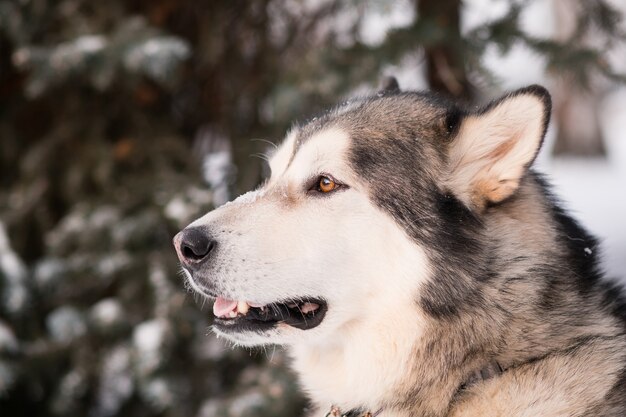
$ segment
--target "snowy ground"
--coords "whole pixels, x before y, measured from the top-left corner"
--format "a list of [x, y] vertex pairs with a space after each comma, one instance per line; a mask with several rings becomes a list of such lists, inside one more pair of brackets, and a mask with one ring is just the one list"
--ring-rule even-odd
[[621, 88], [607, 99], [603, 108], [605, 133], [607, 141], [608, 155], [607, 160], [553, 158], [549, 156], [551, 142], [554, 132], [550, 132], [544, 151], [537, 164], [539, 170], [548, 174], [555, 187], [556, 194], [564, 201], [572, 214], [578, 219], [594, 234], [602, 239], [604, 266], [610, 277], [618, 278], [626, 285], [626, 88]]

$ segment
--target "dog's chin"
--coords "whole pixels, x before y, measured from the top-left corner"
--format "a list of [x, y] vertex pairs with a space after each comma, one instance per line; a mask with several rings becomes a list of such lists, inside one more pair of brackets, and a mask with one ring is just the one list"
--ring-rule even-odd
[[249, 347], [257, 347], [267, 345], [281, 345], [286, 344], [287, 340], [284, 340], [284, 335], [281, 335], [279, 329], [275, 328], [265, 331], [255, 331], [227, 332], [222, 331], [220, 327], [213, 325], [211, 329], [219, 338], [223, 338], [238, 346]]

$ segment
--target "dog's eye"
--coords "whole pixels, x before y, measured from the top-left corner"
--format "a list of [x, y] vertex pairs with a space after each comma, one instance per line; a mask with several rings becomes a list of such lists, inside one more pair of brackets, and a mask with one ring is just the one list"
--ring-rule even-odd
[[320, 194], [327, 194], [332, 192], [344, 186], [329, 175], [321, 175], [311, 180], [307, 188], [309, 193]]
[[326, 176], [321, 176], [319, 179], [318, 185], [317, 187], [317, 191], [324, 193], [328, 193], [334, 190], [338, 187], [338, 184], [332, 179]]

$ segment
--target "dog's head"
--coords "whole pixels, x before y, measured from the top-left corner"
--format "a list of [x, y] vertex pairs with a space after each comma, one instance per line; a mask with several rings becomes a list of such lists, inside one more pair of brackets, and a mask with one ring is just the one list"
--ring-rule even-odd
[[444, 289], [437, 282], [439, 270], [433, 266], [453, 262], [457, 253], [476, 249], [472, 234], [477, 233], [482, 213], [512, 196], [541, 145], [549, 116], [550, 100], [545, 88], [533, 86], [514, 92], [477, 111], [468, 111], [427, 93], [387, 91], [368, 98], [351, 101], [307, 123], [293, 128], [270, 160], [271, 176], [258, 190], [250, 192], [196, 220], [175, 237], [175, 247], [192, 289], [215, 299], [214, 331], [242, 345], [313, 343], [338, 337], [361, 322], [383, 314], [416, 319], [416, 310], [436, 315], [451, 313], [456, 296], [468, 296], [472, 286], [459, 278]]

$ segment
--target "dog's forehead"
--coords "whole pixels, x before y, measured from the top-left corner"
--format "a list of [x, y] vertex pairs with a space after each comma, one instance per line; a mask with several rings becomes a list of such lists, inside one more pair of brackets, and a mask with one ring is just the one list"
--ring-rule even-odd
[[350, 141], [349, 133], [338, 126], [330, 125], [319, 129], [306, 137], [306, 141], [302, 140], [303, 136], [301, 130], [294, 130], [289, 133], [286, 139], [270, 161], [273, 179], [289, 171], [289, 176], [298, 178], [317, 173], [323, 173], [330, 169], [335, 170], [340, 168]]
[[272, 176], [282, 174], [297, 159], [303, 162], [311, 162], [316, 158], [321, 159], [325, 156], [335, 156], [336, 161], [341, 158], [341, 152], [345, 153], [354, 141], [363, 142], [360, 146], [367, 145], [379, 148], [381, 152], [386, 148], [393, 147], [395, 141], [428, 138], [438, 135], [444, 127], [446, 115], [449, 107], [447, 103], [427, 94], [417, 93], [408, 93], [395, 96], [360, 99], [345, 103], [321, 116], [313, 119], [304, 125], [293, 128], [270, 161]]
[[269, 161], [272, 177], [280, 173], [284, 172], [291, 161], [293, 153], [294, 144], [298, 133], [298, 129], [292, 128], [288, 133], [285, 139], [272, 156]]

